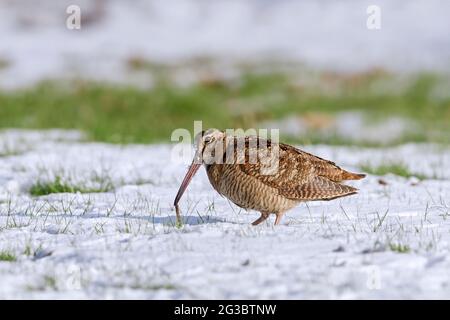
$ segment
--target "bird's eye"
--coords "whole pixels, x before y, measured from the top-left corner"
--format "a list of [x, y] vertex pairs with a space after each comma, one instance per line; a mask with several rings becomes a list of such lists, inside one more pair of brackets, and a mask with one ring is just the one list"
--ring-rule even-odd
[[204, 141], [206, 144], [211, 142], [212, 141], [212, 137], [205, 137]]

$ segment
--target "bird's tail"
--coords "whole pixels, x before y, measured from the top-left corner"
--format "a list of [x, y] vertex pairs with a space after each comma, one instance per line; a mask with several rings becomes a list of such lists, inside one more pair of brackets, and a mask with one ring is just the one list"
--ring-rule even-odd
[[349, 172], [345, 171], [342, 176], [342, 180], [360, 180], [366, 177], [366, 174], [361, 174]]

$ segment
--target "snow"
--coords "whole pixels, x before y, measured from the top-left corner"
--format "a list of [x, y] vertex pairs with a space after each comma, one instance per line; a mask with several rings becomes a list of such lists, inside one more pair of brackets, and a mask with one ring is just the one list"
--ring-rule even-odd
[[320, 68], [345, 71], [363, 70], [378, 67], [401, 71], [431, 70], [438, 71], [449, 71], [450, 52], [448, 13], [450, 6], [449, 1], [431, 0], [406, 0], [398, 1], [380, 0], [375, 3], [381, 8], [381, 30], [369, 30], [366, 25], [368, 15], [366, 11], [373, 1], [363, 0], [336, 1], [314, 0], [298, 1], [252, 0], [248, 1], [232, 0], [201, 1], [195, 0], [174, 0], [169, 3], [156, 0], [108, 0], [100, 1], [78, 0], [82, 15], [82, 25], [80, 30], [68, 30], [65, 23], [68, 16], [65, 9], [74, 2], [68, 1], [41, 0], [38, 4], [26, 0], [0, 1], [0, 60], [5, 60], [9, 66], [0, 71], [0, 86], [13, 87], [28, 85], [45, 78], [78, 77], [114, 81], [132, 81], [125, 65], [127, 60], [134, 57], [146, 59], [152, 62], [174, 63], [199, 57], [209, 57], [225, 61], [234, 60], [255, 61], [266, 58], [274, 58], [282, 61], [291, 60]]
[[[288, 116], [281, 119], [267, 121], [260, 124], [260, 128], [275, 129], [280, 128], [282, 134], [293, 138], [301, 136], [307, 136], [313, 133], [318, 136], [325, 138], [335, 136], [352, 142], [391, 143], [397, 141], [408, 134], [414, 133], [420, 130], [414, 121], [400, 117], [390, 116], [385, 119], [381, 122], [377, 122], [372, 119], [369, 122], [369, 117], [366, 113], [359, 111], [345, 111], [337, 113], [333, 116], [321, 114], [316, 114], [316, 121], [311, 121], [311, 114], [303, 116]], [[358, 135], [353, 134], [358, 131]]]
[[[273, 227], [273, 219], [255, 228], [249, 224], [260, 214], [241, 210], [217, 194], [210, 186], [203, 168], [194, 179], [180, 203], [184, 221], [182, 228], [175, 227], [175, 212], [171, 204], [187, 167], [170, 158], [172, 145], [130, 145], [122, 146], [78, 141], [76, 132], [47, 132], [14, 130], [0, 133], [0, 144], [16, 147], [18, 152], [3, 155], [0, 159], [0, 252], [14, 253], [16, 261], [0, 261], [0, 298], [112, 299], [119, 298], [229, 299], [234, 298], [274, 299], [321, 298], [449, 298], [450, 269], [449, 242], [450, 149], [441, 146], [412, 144], [383, 149], [318, 146], [309, 146], [303, 149], [335, 161], [345, 168], [358, 171], [361, 163], [382, 163], [388, 159], [404, 162], [415, 172], [436, 177], [422, 181], [389, 175], [382, 178], [388, 185], [378, 184], [379, 177], [373, 176], [351, 183], [362, 191], [357, 195], [329, 202], [312, 202], [301, 205], [287, 213], [280, 226]], [[114, 191], [95, 194], [55, 194], [39, 197], [30, 196], [27, 189], [38, 180], [50, 179], [58, 174], [76, 183], [96, 184], [99, 174], [108, 177], [116, 187]], [[404, 253], [393, 250], [394, 246], [407, 246], [410, 250]]]

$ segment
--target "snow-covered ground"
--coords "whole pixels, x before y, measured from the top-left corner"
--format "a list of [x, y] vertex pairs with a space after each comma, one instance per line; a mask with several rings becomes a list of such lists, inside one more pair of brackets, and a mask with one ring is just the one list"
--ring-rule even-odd
[[[0, 134], [0, 255], [12, 255], [16, 261], [0, 261], [0, 298], [267, 298], [450, 298], [450, 150], [445, 147], [430, 145], [407, 145], [386, 149], [373, 149], [320, 146], [308, 146], [307, 150], [336, 161], [345, 168], [356, 170], [363, 163], [377, 164], [387, 161], [403, 161], [412, 171], [434, 178], [422, 181], [386, 175], [381, 185], [378, 177], [372, 176], [352, 184], [362, 189], [359, 195], [328, 202], [313, 202], [301, 205], [288, 213], [280, 226], [272, 227], [273, 219], [255, 228], [249, 224], [260, 214], [241, 210], [216, 194], [208, 182], [203, 170], [195, 177], [181, 203], [185, 224], [180, 228], [176, 228], [172, 201], [187, 167], [171, 161], [171, 145], [131, 145], [123, 146], [80, 142], [77, 133], [7, 131]], [[94, 186], [102, 179], [109, 179], [115, 187], [115, 192], [93, 194], [55, 194], [39, 197], [31, 197], [27, 191], [35, 182], [50, 179], [57, 174], [73, 183]]]
[[[170, 1], [148, 0], [64, 0], [56, 1], [0, 0], [0, 65], [6, 65], [0, 71], [0, 87], [13, 87], [27, 85], [46, 78], [85, 77], [113, 81], [130, 81], [126, 61], [132, 58], [140, 58], [153, 62], [174, 63], [200, 57], [210, 57], [220, 60], [257, 60], [261, 58], [277, 58], [282, 61], [292, 60], [319, 68], [350, 71], [379, 67], [401, 71], [431, 69], [435, 71], [449, 71], [450, 50], [448, 13], [450, 9], [450, 2], [438, 0], [351, 0], [343, 1], [321, 0], [245, 0], [174, 0]], [[78, 5], [81, 10], [82, 23], [80, 31], [66, 29], [67, 9], [68, 5]], [[366, 23], [369, 16], [366, 9], [371, 5], [378, 5], [381, 11], [381, 30], [369, 30]], [[137, 81], [143, 80], [141, 75]]]

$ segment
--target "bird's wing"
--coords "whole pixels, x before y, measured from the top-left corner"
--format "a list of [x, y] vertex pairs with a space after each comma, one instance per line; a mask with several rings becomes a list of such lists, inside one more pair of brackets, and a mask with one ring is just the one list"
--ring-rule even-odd
[[[239, 165], [237, 168], [246, 174], [273, 188], [281, 195], [291, 199], [302, 200], [327, 200], [355, 193], [357, 189], [337, 183], [339, 181], [346, 180], [348, 176], [352, 174], [340, 168], [330, 161], [325, 160], [288, 145], [284, 144], [273, 143], [269, 140], [265, 140], [257, 137], [246, 137], [244, 151], [239, 157], [239, 146], [235, 145], [236, 159], [240, 160]], [[258, 157], [257, 161], [251, 158], [256, 153]]]
[[324, 177], [330, 180], [335, 182], [339, 182], [347, 180], [360, 180], [366, 176], [363, 174], [358, 174], [346, 171], [338, 166], [333, 162], [319, 157], [298, 149], [288, 145], [282, 145], [286, 148], [290, 148], [292, 153], [296, 152], [307, 158], [312, 164], [317, 175]]

